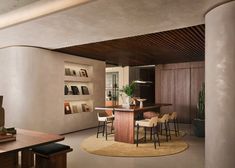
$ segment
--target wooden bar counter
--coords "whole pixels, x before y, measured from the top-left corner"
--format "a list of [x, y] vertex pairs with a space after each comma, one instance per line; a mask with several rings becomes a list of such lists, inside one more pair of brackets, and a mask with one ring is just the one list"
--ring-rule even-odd
[[115, 114], [114, 127], [115, 125], [115, 136], [114, 140], [116, 141], [128, 143], [135, 143], [135, 133], [134, 129], [135, 125], [135, 115], [137, 115], [139, 113], [149, 111], [155, 111], [160, 112], [160, 108], [163, 106], [168, 106], [172, 104], [154, 104], [152, 105], [146, 105], [141, 108], [138, 106], [131, 106], [129, 107], [115, 106], [97, 107], [94, 109], [99, 110], [113, 110]]

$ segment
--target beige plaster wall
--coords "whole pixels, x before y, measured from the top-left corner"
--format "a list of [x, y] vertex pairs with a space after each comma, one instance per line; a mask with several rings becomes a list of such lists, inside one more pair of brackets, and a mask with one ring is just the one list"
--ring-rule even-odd
[[235, 157], [235, 130], [234, 132], [235, 124], [234, 120], [235, 118], [235, 74], [234, 76], [235, 68], [235, 51], [234, 47], [235, 41], [235, 1], [220, 6], [210, 11], [206, 16], [206, 55], [205, 59], [206, 75], [206, 147], [205, 152], [206, 168], [225, 168], [234, 167], [235, 163], [234, 155]]
[[105, 64], [104, 62], [78, 57], [59, 53], [42, 49], [29, 47], [8, 47], [0, 50], [0, 64], [1, 62], [0, 71], [0, 95], [4, 95], [4, 99], [3, 106], [6, 112], [6, 126], [11, 126], [28, 129], [50, 132], [57, 133], [65, 133], [95, 126], [97, 125], [97, 117], [95, 112], [87, 113], [80, 113], [68, 115], [64, 115], [64, 61], [73, 62], [80, 64], [85, 64], [92, 65], [94, 74], [93, 75], [93, 93], [94, 106], [100, 105], [104, 105], [105, 75]]

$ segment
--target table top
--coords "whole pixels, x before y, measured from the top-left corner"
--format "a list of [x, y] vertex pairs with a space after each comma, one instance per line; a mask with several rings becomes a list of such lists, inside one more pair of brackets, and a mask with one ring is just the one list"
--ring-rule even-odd
[[3, 153], [11, 152], [12, 151], [16, 151], [20, 150], [34, 147], [50, 143], [64, 140], [64, 136], [57, 135], [55, 134], [51, 134], [40, 132], [27, 130], [21, 129], [17, 129], [16, 140], [17, 141], [12, 141], [8, 142], [0, 143], [0, 154]]
[[162, 107], [163, 106], [169, 106], [173, 104], [165, 103], [159, 103], [157, 104], [149, 104], [145, 105], [141, 108], [138, 106], [123, 107], [122, 105], [112, 106], [111, 106], [95, 107], [95, 110], [112, 110], [116, 111], [131, 112], [144, 111], [153, 109]]

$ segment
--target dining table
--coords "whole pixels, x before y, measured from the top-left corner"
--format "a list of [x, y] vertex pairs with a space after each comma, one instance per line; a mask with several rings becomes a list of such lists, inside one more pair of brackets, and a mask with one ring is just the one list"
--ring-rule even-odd
[[132, 143], [132, 144], [135, 143], [135, 119], [137, 115], [144, 112], [151, 111], [160, 112], [160, 108], [164, 106], [169, 106], [173, 104], [165, 103], [158, 103], [156, 104], [146, 104], [141, 107], [139, 105], [129, 106], [115, 105], [117, 106], [105, 106], [95, 107], [95, 110], [110, 111], [111, 109], [114, 113], [114, 118], [115, 116], [114, 123], [114, 129], [115, 127], [114, 136], [114, 140], [119, 142]]
[[[55, 134], [41, 132], [29, 130], [21, 129], [17, 128], [16, 130], [17, 132], [15, 141], [4, 142], [0, 143], [0, 167], [3, 168], [20, 168], [18, 167], [24, 168], [28, 168], [33, 166], [33, 157], [32, 153], [30, 149], [34, 147], [47, 144], [64, 140], [64, 136], [59, 135]], [[19, 161], [19, 153], [21, 153], [21, 158], [19, 163]]]

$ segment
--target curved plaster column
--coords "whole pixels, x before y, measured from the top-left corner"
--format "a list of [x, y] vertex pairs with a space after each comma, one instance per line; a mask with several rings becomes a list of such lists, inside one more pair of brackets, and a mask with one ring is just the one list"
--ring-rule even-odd
[[205, 60], [206, 70], [206, 148], [205, 153], [206, 159], [206, 168], [227, 168], [235, 166], [235, 95], [235, 1], [232, 1], [217, 7], [207, 13], [205, 22], [206, 24], [206, 56]]

